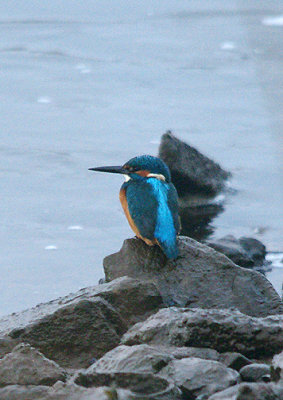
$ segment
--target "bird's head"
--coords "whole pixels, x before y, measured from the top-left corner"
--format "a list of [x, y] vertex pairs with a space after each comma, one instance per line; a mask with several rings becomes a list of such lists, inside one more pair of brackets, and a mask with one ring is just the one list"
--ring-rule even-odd
[[155, 178], [167, 182], [171, 182], [171, 177], [169, 169], [165, 163], [159, 158], [148, 155], [143, 155], [132, 158], [128, 161], [122, 166], [110, 166], [104, 167], [90, 168], [90, 170], [97, 171], [113, 173], [118, 173], [122, 174], [126, 176], [126, 180], [133, 179], [137, 180], [142, 179]]

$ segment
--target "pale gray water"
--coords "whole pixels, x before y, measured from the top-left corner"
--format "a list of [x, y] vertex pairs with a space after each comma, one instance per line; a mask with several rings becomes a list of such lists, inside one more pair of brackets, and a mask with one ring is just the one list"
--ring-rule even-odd
[[[254, 236], [265, 243], [269, 251], [282, 251], [282, 207], [283, 193], [282, 184], [283, 26], [263, 23], [265, 17], [283, 15], [283, 6], [277, 1], [182, 1], [164, 0], [160, 1], [114, 0], [89, 1], [57, 0], [49, 2], [11, 0], [7, 2], [0, 1], [0, 87], [1, 101], [0, 114], [1, 126], [0, 157], [1, 198], [0, 255], [0, 315], [16, 311], [96, 283], [103, 276], [102, 261], [104, 256], [119, 249], [124, 239], [132, 235], [118, 202], [118, 191], [122, 182], [120, 177], [89, 173], [88, 167], [122, 163], [139, 153], [157, 154], [159, 138], [165, 130], [172, 129], [176, 135], [197, 147], [233, 173], [231, 184], [238, 192], [226, 199], [225, 212], [214, 220], [216, 238], [228, 234]], [[276, 285], [282, 277], [283, 270], [276, 275]]]

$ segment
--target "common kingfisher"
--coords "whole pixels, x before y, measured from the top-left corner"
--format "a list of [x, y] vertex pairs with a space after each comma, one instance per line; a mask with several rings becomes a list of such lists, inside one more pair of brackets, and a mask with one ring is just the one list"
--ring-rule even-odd
[[159, 158], [148, 155], [143, 155], [132, 158], [122, 166], [111, 166], [92, 168], [88, 170], [123, 174], [126, 178], [120, 190], [119, 198], [130, 226], [138, 238], [142, 239], [146, 244], [152, 246], [158, 244], [168, 259], [174, 259], [178, 256], [177, 235], [180, 229], [180, 225], [178, 211], [178, 196], [175, 187], [171, 181], [171, 176], [170, 171], [166, 164]]

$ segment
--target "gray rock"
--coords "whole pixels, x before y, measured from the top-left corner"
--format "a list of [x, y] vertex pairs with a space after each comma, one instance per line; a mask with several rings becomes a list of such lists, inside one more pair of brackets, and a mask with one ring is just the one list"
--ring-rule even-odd
[[13, 384], [26, 385], [53, 385], [57, 380], [66, 381], [67, 373], [53, 361], [49, 360], [37, 350], [26, 344], [21, 344], [16, 346], [13, 351], [0, 360], [0, 386], [13, 385]]
[[191, 357], [196, 357], [204, 359], [218, 360], [219, 356], [218, 352], [212, 349], [189, 347], [159, 346], [143, 344], [141, 345], [128, 346], [122, 345], [117, 347], [107, 353], [88, 368], [86, 373], [100, 372], [104, 373], [117, 372], [128, 372], [151, 373], [156, 373], [167, 365], [171, 361], [175, 359], [179, 359]]
[[264, 261], [266, 254], [266, 248], [264, 244], [258, 240], [254, 238], [246, 237], [240, 237], [239, 241], [241, 245], [246, 251], [254, 262], [256, 264], [261, 263]]
[[148, 344], [181, 346], [198, 346], [211, 348], [221, 352], [239, 352], [247, 356], [253, 356], [258, 358], [270, 356], [275, 354], [282, 349], [283, 337], [283, 316], [281, 315], [259, 318], [250, 317], [235, 310], [195, 309], [186, 309], [172, 307], [160, 311], [146, 320], [133, 326], [122, 338], [122, 344], [131, 345], [146, 343]]
[[281, 353], [274, 356], [272, 361], [271, 370], [271, 376], [274, 381], [280, 381], [283, 386], [283, 350]]
[[197, 150], [177, 138], [169, 131], [162, 136], [159, 151], [159, 157], [167, 164], [170, 169], [172, 177], [172, 180], [180, 196], [188, 192], [191, 193], [202, 193], [215, 194], [224, 188], [225, 182], [230, 175], [230, 174], [222, 169], [220, 165], [203, 155]]
[[238, 372], [228, 368], [222, 364], [216, 361], [206, 360], [191, 357], [193, 358], [183, 358], [185, 359], [171, 361], [168, 365], [160, 371], [159, 376], [161, 376], [172, 380], [182, 391], [184, 398], [195, 398], [201, 395], [203, 399], [218, 391], [223, 390], [232, 385], [235, 385], [240, 379]]
[[163, 303], [161, 295], [155, 284], [151, 282], [125, 277], [123, 277], [108, 283], [99, 286], [100, 290], [98, 295], [106, 300], [117, 309], [126, 322], [128, 326], [132, 325], [137, 322], [143, 320], [163, 306]]
[[4, 337], [0, 337], [0, 358], [2, 358], [7, 354], [11, 352], [12, 350], [16, 345], [15, 341], [12, 339], [6, 336], [2, 336]]
[[270, 366], [266, 364], [255, 363], [248, 365], [247, 365], [242, 368], [241, 367], [240, 374], [243, 381], [251, 382], [268, 381], [267, 377], [269, 376], [269, 382], [270, 380]]
[[218, 352], [215, 350], [207, 348], [192, 347], [188, 347], [162, 346], [158, 346], [158, 348], [161, 348], [169, 354], [176, 359], [179, 359], [191, 357], [196, 357], [202, 359], [218, 361], [220, 356]]
[[144, 344], [140, 345], [130, 346], [121, 345], [107, 353], [91, 366], [87, 369], [87, 373], [100, 372], [128, 372], [151, 373], [155, 373], [168, 364], [168, 363], [175, 358], [167, 353], [165, 348], [162, 352], [157, 346], [151, 346]]
[[130, 390], [133, 394], [133, 398], [159, 400], [179, 400], [181, 395], [180, 391], [172, 382], [153, 374], [148, 373], [120, 372], [115, 372], [103, 373], [82, 371], [77, 374], [74, 379], [74, 382], [78, 385], [89, 388], [92, 387], [109, 386], [113, 386], [117, 388]]
[[234, 307], [246, 314], [253, 316], [265, 316], [283, 312], [283, 304], [279, 296], [268, 280], [260, 273], [242, 268], [234, 264], [230, 259], [207, 246], [187, 237], [179, 237], [178, 242], [180, 255], [176, 260], [167, 261], [158, 246], [151, 247], [146, 245], [141, 239], [129, 239], [124, 242], [122, 249], [118, 252], [109, 256], [104, 259], [104, 268], [107, 282], [124, 275], [153, 283], [157, 286], [163, 297], [165, 304], [172, 305], [221, 309]]
[[266, 251], [265, 246], [261, 242], [254, 238], [242, 237], [240, 239], [236, 239], [233, 235], [228, 235], [216, 240], [212, 240], [206, 241], [207, 245], [224, 254], [229, 258], [236, 264], [242, 267], [259, 267], [263, 265], [265, 259]]
[[[27, 386], [17, 385], [6, 386], [5, 388], [0, 389], [0, 399], [3, 400], [108, 400], [112, 399], [115, 400], [115, 392], [119, 400], [132, 400], [133, 397], [130, 391], [118, 389], [116, 390], [109, 387], [93, 388], [88, 389], [72, 384], [65, 384], [57, 382], [53, 387], [41, 386], [35, 386], [31, 385]], [[111, 392], [113, 393], [113, 398], [109, 397]]]
[[208, 400], [282, 400], [283, 396], [283, 387], [278, 386], [273, 384], [255, 383], [244, 383], [234, 386], [210, 396]]
[[[159, 291], [153, 283], [139, 280], [124, 276], [109, 283], [89, 287], [82, 289], [75, 293], [72, 293], [64, 297], [59, 298], [46, 303], [40, 304], [33, 308], [6, 316], [0, 319], [0, 331], [2, 340], [6, 334], [14, 329], [20, 329], [37, 322], [47, 315], [51, 315], [58, 310], [66, 306], [77, 303], [83, 300], [92, 300], [99, 296], [114, 306], [129, 324], [145, 319], [148, 314], [157, 310], [162, 303], [162, 300]], [[1, 348], [1, 341], [0, 342], [0, 350]]]
[[92, 300], [82, 300], [77, 303], [71, 304], [60, 309], [54, 313], [43, 318], [37, 322], [22, 329], [18, 330], [14, 330], [10, 333], [10, 337], [19, 339], [23, 342], [28, 343], [42, 351], [47, 357], [56, 361], [61, 365], [68, 367], [77, 367], [88, 366], [92, 358], [101, 357], [104, 353], [117, 346], [123, 333], [127, 330], [127, 326], [117, 311], [108, 303], [102, 298], [97, 297]]
[[235, 352], [227, 352], [220, 354], [219, 361], [226, 365], [228, 367], [234, 369], [238, 371], [243, 367], [252, 363], [248, 358], [239, 353]]
[[20, 342], [29, 343], [40, 350], [47, 357], [56, 361], [61, 365], [67, 367], [86, 367], [90, 365], [92, 359], [100, 357], [105, 353], [118, 345], [122, 335], [132, 324], [145, 318], [158, 308], [162, 303], [162, 299], [155, 285], [150, 282], [140, 281], [130, 278], [124, 277], [110, 283], [80, 290], [79, 292], [67, 296], [22, 312], [0, 319], [0, 331], [10, 347]]
[[[4, 388], [0, 388], [0, 399], [3, 400], [48, 400], [53, 398], [47, 396], [49, 387], [43, 386], [35, 386], [33, 385], [29, 386], [15, 385], [11, 385]], [[58, 396], [58, 400], [63, 400], [64, 398]]]

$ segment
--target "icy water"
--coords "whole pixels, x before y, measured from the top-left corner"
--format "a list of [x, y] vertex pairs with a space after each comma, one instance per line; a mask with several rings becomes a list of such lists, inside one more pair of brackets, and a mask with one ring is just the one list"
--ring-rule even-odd
[[[189, 1], [110, 0], [92, 1], [56, 0], [48, 2], [10, 0], [0, 2], [0, 119], [1, 123], [0, 160], [1, 207], [0, 212], [0, 315], [23, 309], [96, 283], [103, 276], [102, 261], [104, 256], [119, 250], [124, 239], [133, 236], [119, 205], [118, 193], [122, 180], [120, 176], [89, 173], [88, 168], [101, 165], [118, 165], [138, 154], [157, 154], [161, 134], [170, 129], [179, 137], [214, 159], [234, 174], [230, 184], [236, 193], [225, 198], [225, 211], [213, 220], [214, 238], [227, 234], [252, 236], [262, 240], [270, 252], [280, 252], [283, 248], [283, 190], [282, 179], [283, 149], [282, 130], [283, 80], [283, 7], [280, 1]], [[277, 259], [273, 269], [268, 275], [279, 292], [282, 285], [283, 266]]]

